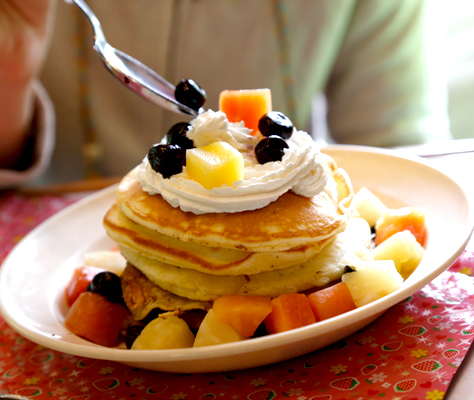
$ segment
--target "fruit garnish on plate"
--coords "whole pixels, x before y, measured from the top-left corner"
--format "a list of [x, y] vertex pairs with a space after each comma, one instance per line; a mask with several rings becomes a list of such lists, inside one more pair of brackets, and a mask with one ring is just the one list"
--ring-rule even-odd
[[266, 137], [271, 136], [279, 136], [284, 139], [289, 139], [293, 133], [294, 127], [292, 121], [284, 114], [280, 112], [275, 111], [271, 111], [263, 115], [259, 120], [258, 127], [261, 134]]
[[186, 152], [186, 170], [189, 177], [195, 181], [200, 183], [206, 189], [210, 189], [224, 185], [231, 186], [233, 182], [243, 179], [244, 175], [244, 161], [241, 153], [226, 142], [217, 141], [209, 145], [202, 147], [191, 149]]
[[220, 93], [219, 100], [219, 109], [225, 113], [230, 122], [239, 122], [244, 121], [246, 127], [252, 131], [252, 134], [256, 134], [259, 129], [259, 121], [262, 116], [272, 110], [272, 105], [271, 90], [266, 88], [260, 89], [232, 90], [225, 90]]
[[148, 153], [148, 159], [153, 170], [161, 174], [164, 178], [168, 178], [181, 172], [186, 160], [186, 150], [177, 145], [167, 144], [161, 144], [151, 147]]
[[175, 97], [177, 101], [185, 105], [194, 110], [198, 111], [204, 104], [206, 100], [207, 96], [205, 90], [200, 86], [192, 79], [184, 79], [175, 87]]
[[285, 140], [279, 136], [273, 135], [264, 138], [260, 140], [255, 149], [255, 154], [257, 159], [260, 164], [264, 164], [268, 162], [282, 161], [284, 154], [285, 149], [288, 149], [289, 147]]
[[406, 207], [394, 210], [387, 210], [377, 221], [375, 227], [376, 231], [375, 244], [380, 244], [392, 235], [399, 231], [408, 230], [413, 234], [420, 245], [424, 246], [427, 236], [425, 221], [425, 215], [423, 211], [417, 208]]
[[[355, 193], [349, 178], [330, 156], [323, 154], [307, 133], [297, 129], [283, 113], [271, 109], [271, 92], [266, 90], [224, 91], [220, 98], [221, 110], [202, 112], [189, 123], [183, 122], [171, 127], [161, 142], [152, 146], [142, 163], [127, 174], [117, 188], [115, 200], [104, 217], [103, 226], [126, 260], [126, 265], [119, 277], [105, 272], [98, 274], [70, 308], [65, 320], [72, 332], [96, 343], [113, 346], [119, 336], [129, 348], [147, 350], [200, 347], [240, 341], [283, 332], [319, 323], [365, 306], [399, 289], [421, 262], [425, 250], [416, 237], [426, 237], [424, 214], [418, 209], [391, 209], [366, 187]], [[115, 316], [116, 330], [106, 339], [88, 334], [90, 330], [99, 330], [103, 311]], [[86, 330], [77, 327], [80, 318], [91, 320]]]
[[189, 149], [194, 147], [193, 141], [186, 136], [186, 134], [192, 126], [186, 122], [179, 122], [172, 126], [168, 131], [165, 137], [167, 144], [176, 145], [180, 147], [185, 150]]

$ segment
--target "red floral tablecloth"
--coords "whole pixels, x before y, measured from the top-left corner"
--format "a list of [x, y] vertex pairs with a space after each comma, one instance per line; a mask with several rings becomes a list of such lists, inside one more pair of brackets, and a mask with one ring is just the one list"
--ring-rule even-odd
[[[360, 331], [324, 349], [292, 360], [254, 369], [210, 374], [169, 374], [136, 369], [113, 362], [81, 358], [44, 348], [23, 338], [15, 332], [0, 318], [0, 395], [8, 393], [39, 399], [79, 400], [94, 399], [163, 399], [180, 400], [203, 399], [274, 399], [319, 400], [366, 399], [441, 400], [474, 339], [474, 287], [473, 282], [474, 256], [469, 247], [451, 268], [417, 293], [391, 308], [375, 321]], [[39, 223], [74, 201], [68, 196], [24, 196], [14, 193], [0, 194], [0, 262], [21, 238]]]

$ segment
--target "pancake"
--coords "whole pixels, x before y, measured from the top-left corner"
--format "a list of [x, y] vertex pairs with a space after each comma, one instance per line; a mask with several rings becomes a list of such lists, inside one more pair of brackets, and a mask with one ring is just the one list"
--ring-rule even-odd
[[138, 166], [123, 178], [117, 190], [116, 203], [121, 211], [130, 219], [138, 224], [167, 236], [186, 242], [215, 247], [255, 252], [283, 251], [323, 241], [344, 230], [348, 216], [344, 208], [339, 207], [341, 193], [346, 190], [345, 194], [350, 195], [351, 187], [344, 174], [342, 174], [333, 166], [332, 172], [325, 189], [318, 196], [306, 197], [297, 195], [290, 191], [279, 197], [276, 201], [261, 209], [232, 213], [215, 213], [198, 215], [173, 207], [159, 194], [151, 195], [143, 191], [138, 178]]
[[119, 246], [122, 253], [129, 262], [138, 269], [154, 284], [176, 295], [194, 300], [207, 301], [212, 301], [223, 295], [236, 294], [277, 297], [282, 294], [303, 291], [316, 286], [323, 286], [340, 278], [346, 265], [357, 265], [357, 260], [371, 260], [371, 255], [366, 246], [370, 243], [370, 228], [365, 220], [358, 218], [351, 218], [348, 228], [343, 232], [339, 234], [314, 258], [304, 263], [282, 269], [247, 275], [223, 276], [212, 275], [189, 269], [175, 266], [147, 257], [123, 247]]
[[125, 300], [135, 319], [143, 319], [153, 309], [179, 313], [195, 309], [207, 311], [214, 300], [223, 295], [236, 294], [275, 297], [285, 293], [293, 293], [324, 286], [340, 279], [347, 264], [352, 264], [371, 258], [366, 246], [370, 241], [370, 228], [364, 220], [350, 218], [349, 204], [353, 194], [351, 183], [345, 172], [338, 167], [328, 155], [325, 161], [329, 176], [324, 190], [316, 196], [304, 197], [289, 191], [270, 204], [260, 209], [243, 212], [196, 214], [173, 207], [159, 194], [151, 195], [144, 191], [138, 178], [138, 167], [128, 173], [121, 181], [116, 193], [116, 201], [104, 216], [103, 223], [106, 232], [119, 246], [121, 253], [129, 263], [122, 277]]
[[333, 237], [328, 238], [321, 241], [301, 246], [301, 247], [284, 251], [260, 252], [251, 252], [234, 249], [211, 247], [193, 243], [181, 241], [177, 239], [149, 229], [136, 223], [128, 218], [114, 204], [104, 217], [103, 224], [107, 233], [115, 242], [128, 249], [152, 259], [178, 266], [216, 275], [240, 275], [275, 270], [302, 263], [315, 257]]
[[181, 297], [169, 292], [154, 284], [142, 273], [139, 270], [128, 264], [121, 275], [121, 283], [124, 300], [134, 319], [139, 320], [145, 319], [151, 311], [158, 308], [163, 311], [182, 312], [197, 309], [208, 311], [211, 307], [209, 302], [195, 301]]

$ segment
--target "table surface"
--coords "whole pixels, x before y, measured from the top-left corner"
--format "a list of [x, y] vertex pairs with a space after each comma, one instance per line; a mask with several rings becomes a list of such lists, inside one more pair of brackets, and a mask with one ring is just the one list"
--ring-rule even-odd
[[[474, 357], [471, 345], [474, 337], [474, 244], [472, 240], [465, 251], [451, 268], [407, 300], [394, 306], [375, 321], [360, 331], [329, 347], [293, 360], [249, 370], [222, 373], [183, 375], [139, 370], [112, 362], [87, 359], [57, 352], [34, 344], [16, 333], [0, 318], [0, 399], [4, 393], [12, 393], [38, 399], [127, 399], [131, 398], [144, 399], [282, 399], [310, 400], [353, 399], [429, 399], [433, 400], [469, 398], [471, 382], [474, 377]], [[0, 193], [0, 263], [20, 239], [38, 224], [84, 195], [59, 194], [58, 187], [41, 192], [35, 188], [35, 194], [17, 191]], [[407, 153], [424, 155], [436, 167], [451, 176], [474, 198], [474, 185], [468, 173], [474, 170], [474, 140], [463, 140], [438, 145], [404, 148]]]

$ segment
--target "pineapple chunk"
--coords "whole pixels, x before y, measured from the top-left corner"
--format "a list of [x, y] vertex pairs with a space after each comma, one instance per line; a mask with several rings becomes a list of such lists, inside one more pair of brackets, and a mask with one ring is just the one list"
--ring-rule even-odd
[[171, 349], [188, 348], [193, 346], [194, 336], [192, 332], [185, 321], [175, 316], [171, 316], [166, 318], [159, 317], [148, 323], [140, 334], [135, 340], [132, 346], [131, 350], [144, 350], [167, 349]]
[[194, 343], [194, 347], [213, 345], [226, 343], [240, 341], [246, 338], [236, 331], [228, 324], [215, 317], [212, 309], [208, 311], [208, 312], [202, 322], [196, 335]]
[[367, 188], [361, 188], [354, 197], [351, 203], [355, 210], [359, 213], [360, 217], [364, 219], [368, 222], [371, 227], [375, 226], [376, 221], [387, 211], [387, 207], [383, 204], [381, 200]]
[[87, 265], [105, 269], [105, 270], [113, 272], [120, 276], [125, 268], [127, 263], [125, 259], [120, 252], [116, 251], [95, 251], [91, 252], [84, 253], [84, 264]]
[[186, 171], [189, 177], [199, 183], [205, 188], [209, 190], [215, 187], [219, 187], [223, 185], [231, 185], [235, 181], [243, 179], [244, 175], [244, 163], [242, 154], [228, 143], [218, 141], [206, 146], [187, 150], [186, 153]]
[[368, 262], [363, 265], [356, 266], [353, 272], [343, 274], [341, 280], [345, 282], [357, 307], [363, 306], [381, 298], [393, 292], [401, 287], [403, 279], [396, 269], [393, 260], [384, 260], [378, 261]]
[[398, 271], [403, 278], [407, 279], [420, 263], [424, 255], [424, 249], [417, 241], [414, 235], [410, 231], [406, 230], [407, 231], [398, 232], [391, 236], [379, 245], [371, 252], [375, 260], [393, 260]]

